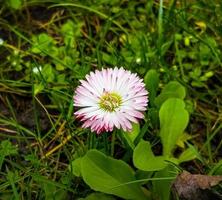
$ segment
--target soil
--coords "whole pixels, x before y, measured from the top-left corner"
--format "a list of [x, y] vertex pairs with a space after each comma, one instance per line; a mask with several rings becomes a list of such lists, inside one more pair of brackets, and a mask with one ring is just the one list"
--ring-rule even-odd
[[[44, 110], [38, 103], [33, 101], [32, 97], [27, 96], [23, 96], [15, 94], [0, 94], [0, 116], [1, 116], [7, 120], [8, 120], [12, 119], [25, 128], [31, 131], [35, 132], [37, 127], [36, 126], [35, 115], [37, 115], [37, 118], [41, 132], [45, 132], [50, 129], [51, 125], [45, 111]], [[3, 125], [0, 124], [0, 128], [2, 128], [2, 130], [1, 131], [5, 130], [3, 128], [5, 128], [9, 130], [13, 130], [16, 131], [16, 128], [11, 126]], [[13, 136], [13, 131], [11, 133], [10, 131], [6, 133], [8, 134], [12, 134]], [[44, 102], [44, 99], [40, 98], [42, 99], [40, 100]], [[33, 109], [36, 108], [35, 110]]]

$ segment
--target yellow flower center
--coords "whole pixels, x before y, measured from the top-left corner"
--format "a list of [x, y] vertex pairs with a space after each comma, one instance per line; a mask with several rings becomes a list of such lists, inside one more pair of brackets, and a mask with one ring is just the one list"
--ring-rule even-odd
[[100, 108], [106, 111], [111, 112], [115, 111], [116, 108], [120, 107], [120, 106], [122, 103], [122, 99], [120, 95], [114, 92], [105, 92], [100, 99], [99, 106], [100, 104]]

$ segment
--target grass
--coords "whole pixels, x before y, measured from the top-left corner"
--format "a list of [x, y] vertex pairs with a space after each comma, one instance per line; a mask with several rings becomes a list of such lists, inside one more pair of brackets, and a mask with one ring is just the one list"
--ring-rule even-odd
[[[4, 41], [0, 46], [0, 153], [0, 199], [73, 199], [82, 198], [93, 191], [81, 179], [71, 174], [69, 167], [71, 161], [84, 155], [88, 149], [96, 148], [104, 150], [107, 154], [130, 163], [132, 153], [117, 131], [114, 138], [109, 133], [98, 136], [85, 129], [81, 129], [81, 123], [73, 117], [74, 110], [72, 97], [75, 89], [81, 79], [92, 70], [108, 67], [120, 66], [137, 73], [143, 78], [149, 69], [154, 69], [158, 72], [160, 79], [158, 93], [170, 80], [175, 80], [181, 83], [187, 90], [186, 106], [189, 111], [191, 119], [186, 132], [195, 137], [189, 141], [197, 148], [203, 162], [196, 160], [183, 167], [187, 170], [192, 168], [192, 172], [208, 174], [219, 161], [221, 157], [221, 91], [221, 52], [222, 44], [221, 39], [222, 6], [219, 0], [211, 1], [204, 0], [196, 1], [189, 0], [175, 1], [125, 1], [121, 0], [109, 1], [103, 0], [82, 2], [78, 0], [74, 2], [66, 1], [62, 3], [58, 1], [12, 1], [2, 3], [0, 10], [0, 38]], [[148, 110], [147, 118], [141, 125], [141, 137], [148, 138], [159, 148], [158, 127], [151, 123]], [[10, 143], [3, 144], [4, 140]]]

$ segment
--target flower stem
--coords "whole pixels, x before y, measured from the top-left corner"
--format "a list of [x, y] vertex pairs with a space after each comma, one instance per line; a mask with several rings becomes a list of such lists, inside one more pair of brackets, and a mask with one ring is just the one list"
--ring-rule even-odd
[[114, 156], [115, 142], [116, 134], [117, 130], [115, 128], [112, 134], [111, 147], [111, 156], [113, 157]]

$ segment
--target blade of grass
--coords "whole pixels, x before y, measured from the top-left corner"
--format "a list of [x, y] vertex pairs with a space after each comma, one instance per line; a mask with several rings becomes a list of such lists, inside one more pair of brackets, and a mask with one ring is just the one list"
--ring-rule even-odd
[[158, 21], [158, 46], [160, 50], [162, 44], [163, 38], [163, 0], [160, 0], [159, 2], [159, 6]]
[[69, 3], [60, 3], [50, 6], [49, 7], [49, 8], [58, 7], [71, 7], [69, 6], [73, 7], [80, 8], [87, 10], [96, 14], [105, 19], [110, 21], [118, 27], [126, 34], [128, 34], [128, 33], [125, 28], [121, 26], [118, 22], [114, 20], [110, 17], [103, 13], [95, 9], [81, 4]]
[[17, 121], [5, 119], [0, 118], [0, 123], [4, 123], [3, 124], [12, 126], [19, 129], [21, 131], [23, 131], [29, 135], [35, 138], [36, 138], [36, 134], [29, 130], [24, 127], [16, 122]]
[[15, 175], [12, 171], [8, 170], [7, 171], [7, 178], [12, 188], [12, 189], [14, 196], [15, 199], [18, 200], [20, 199], [17, 189], [15, 185], [15, 181], [14, 178], [15, 180]]

